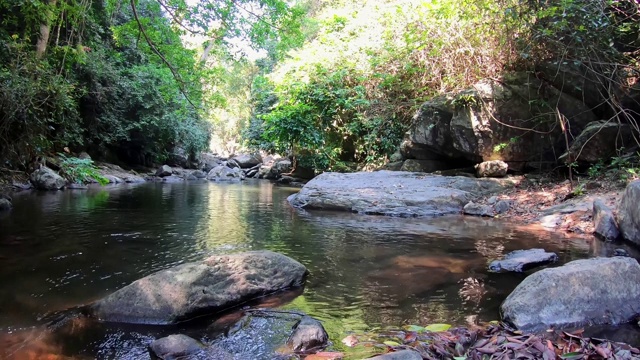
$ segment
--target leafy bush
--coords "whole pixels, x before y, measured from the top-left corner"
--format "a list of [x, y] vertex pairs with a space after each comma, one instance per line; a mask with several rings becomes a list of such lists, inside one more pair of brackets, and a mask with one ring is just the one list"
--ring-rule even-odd
[[88, 158], [84, 159], [73, 157], [68, 157], [63, 154], [59, 154], [60, 158], [60, 166], [62, 175], [72, 182], [80, 184], [88, 183], [93, 180], [97, 181], [100, 185], [106, 185], [110, 181], [99, 173], [92, 160]]

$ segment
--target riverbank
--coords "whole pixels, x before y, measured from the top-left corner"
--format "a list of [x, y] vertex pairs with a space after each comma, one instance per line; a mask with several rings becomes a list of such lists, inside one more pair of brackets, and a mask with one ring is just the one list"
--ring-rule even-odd
[[600, 179], [576, 179], [573, 184], [567, 179], [547, 174], [545, 175], [528, 175], [519, 177], [514, 187], [503, 191], [498, 195], [481, 197], [477, 202], [482, 205], [486, 205], [500, 201], [507, 201], [510, 205], [504, 213], [494, 216], [498, 218], [504, 218], [523, 226], [552, 231], [562, 231], [570, 234], [581, 235], [589, 235], [594, 233], [595, 228], [593, 218], [593, 200], [600, 199], [607, 206], [615, 211], [624, 192], [627, 182], [613, 176]]

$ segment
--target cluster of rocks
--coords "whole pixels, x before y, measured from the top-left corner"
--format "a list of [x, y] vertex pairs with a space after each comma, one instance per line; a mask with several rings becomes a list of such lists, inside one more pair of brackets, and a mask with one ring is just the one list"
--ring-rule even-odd
[[[528, 73], [516, 73], [506, 74], [500, 79], [485, 79], [465, 90], [436, 97], [424, 103], [413, 118], [413, 122], [397, 152], [392, 157], [384, 169], [420, 172], [465, 173], [469, 176], [485, 177], [498, 177], [506, 175], [507, 170], [517, 173], [552, 169], [559, 162], [566, 164], [595, 164], [601, 159], [614, 156], [621, 147], [629, 147], [634, 144], [633, 128], [629, 125], [606, 119], [615, 118], [592, 110], [598, 108], [602, 113], [601, 101], [595, 101], [587, 89], [591, 89], [596, 95], [599, 84], [592, 82], [577, 69], [556, 65], [540, 69], [538, 76]], [[629, 99], [632, 93], [637, 97], [640, 92], [637, 87], [620, 92], [621, 98]], [[567, 123], [567, 135], [558, 123], [560, 117]], [[550, 103], [555, 111], [547, 111]], [[631, 105], [634, 101], [626, 101], [625, 106]]]
[[[166, 325], [181, 323], [207, 315], [215, 315], [269, 294], [302, 286], [307, 274], [306, 268], [298, 262], [284, 255], [268, 251], [251, 251], [232, 255], [212, 256], [203, 261], [184, 264], [149, 275], [132, 283], [88, 306], [85, 312], [101, 321]], [[320, 322], [301, 313], [262, 310], [250, 311], [220, 337], [206, 344], [185, 334], [175, 334], [155, 340], [149, 346], [152, 357], [158, 359], [188, 358], [193, 359], [233, 359], [240, 355], [251, 357], [256, 354], [238, 354], [234, 346], [248, 340], [262, 342], [280, 342], [272, 350], [285, 346], [290, 350], [292, 356], [321, 350], [328, 345], [328, 336]]]
[[[178, 153], [171, 156], [165, 165], [160, 166], [156, 171], [144, 177], [136, 172], [124, 170], [118, 165], [103, 163], [97, 164], [98, 172], [111, 184], [136, 183], [148, 181], [160, 181], [170, 183], [207, 179], [213, 181], [240, 181], [246, 178], [254, 178], [275, 180], [283, 184], [301, 185], [314, 175], [313, 171], [295, 171], [290, 177], [289, 173], [293, 170], [291, 161], [287, 158], [269, 155], [263, 157], [260, 153], [250, 154], [240, 154], [227, 159], [219, 157], [213, 154], [203, 153], [196, 162], [189, 161], [187, 157]], [[59, 174], [59, 164], [53, 159], [48, 159], [44, 164], [40, 164], [37, 169], [30, 174], [29, 183], [23, 184], [16, 183], [12, 186], [18, 190], [25, 190], [33, 188], [39, 190], [86, 189], [86, 184], [77, 184], [69, 181]], [[0, 202], [0, 209], [10, 208], [10, 202], [7, 198]], [[77, 157], [90, 159], [89, 154], [81, 153]]]
[[294, 171], [291, 160], [275, 155], [263, 155], [259, 153], [240, 154], [227, 158], [219, 157], [213, 154], [203, 153], [200, 157], [195, 170], [186, 170], [182, 168], [165, 165], [161, 166], [149, 180], [160, 180], [166, 182], [172, 182], [203, 179], [220, 182], [237, 182], [249, 178], [275, 180], [279, 183], [286, 184], [301, 185], [307, 180], [314, 176], [313, 171]]

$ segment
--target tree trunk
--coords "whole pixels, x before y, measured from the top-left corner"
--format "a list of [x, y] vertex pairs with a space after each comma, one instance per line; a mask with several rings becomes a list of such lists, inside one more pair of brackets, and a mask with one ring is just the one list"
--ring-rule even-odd
[[52, 15], [57, 2], [57, 0], [49, 0], [47, 4], [47, 9], [46, 9], [44, 22], [40, 26], [40, 33], [36, 45], [36, 56], [38, 59], [42, 59], [46, 51], [50, 35]]
[[208, 43], [200, 59], [200, 63], [204, 65], [206, 62], [209, 56], [211, 50], [212, 50], [215, 43], [215, 42], [214, 38], [211, 38]]

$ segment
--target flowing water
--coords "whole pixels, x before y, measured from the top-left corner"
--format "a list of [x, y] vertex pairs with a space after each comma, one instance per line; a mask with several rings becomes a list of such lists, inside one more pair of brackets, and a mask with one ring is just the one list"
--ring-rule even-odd
[[348, 332], [415, 324], [444, 323], [464, 325], [498, 319], [498, 305], [526, 274], [496, 274], [486, 272], [488, 262], [512, 250], [539, 247], [558, 253], [561, 264], [571, 260], [605, 254], [612, 250], [591, 239], [569, 239], [558, 233], [526, 231], [503, 221], [458, 216], [433, 218], [389, 218], [342, 213], [297, 211], [287, 204], [285, 197], [298, 190], [276, 186], [268, 182], [247, 182], [240, 184], [197, 183], [174, 184], [150, 183], [47, 193], [19, 193], [14, 196], [14, 210], [0, 216], [0, 358], [63, 358], [67, 359], [104, 358], [147, 358], [146, 345], [155, 337], [182, 329], [159, 327], [134, 327], [115, 324], [85, 325], [79, 321], [67, 326], [72, 329], [54, 339], [41, 329], [52, 313], [90, 303], [139, 278], [181, 263], [203, 259], [209, 255], [263, 249], [281, 252], [303, 263], [311, 271], [304, 291], [285, 294], [274, 299], [285, 309], [301, 310], [323, 321], [332, 340], [337, 344]]

